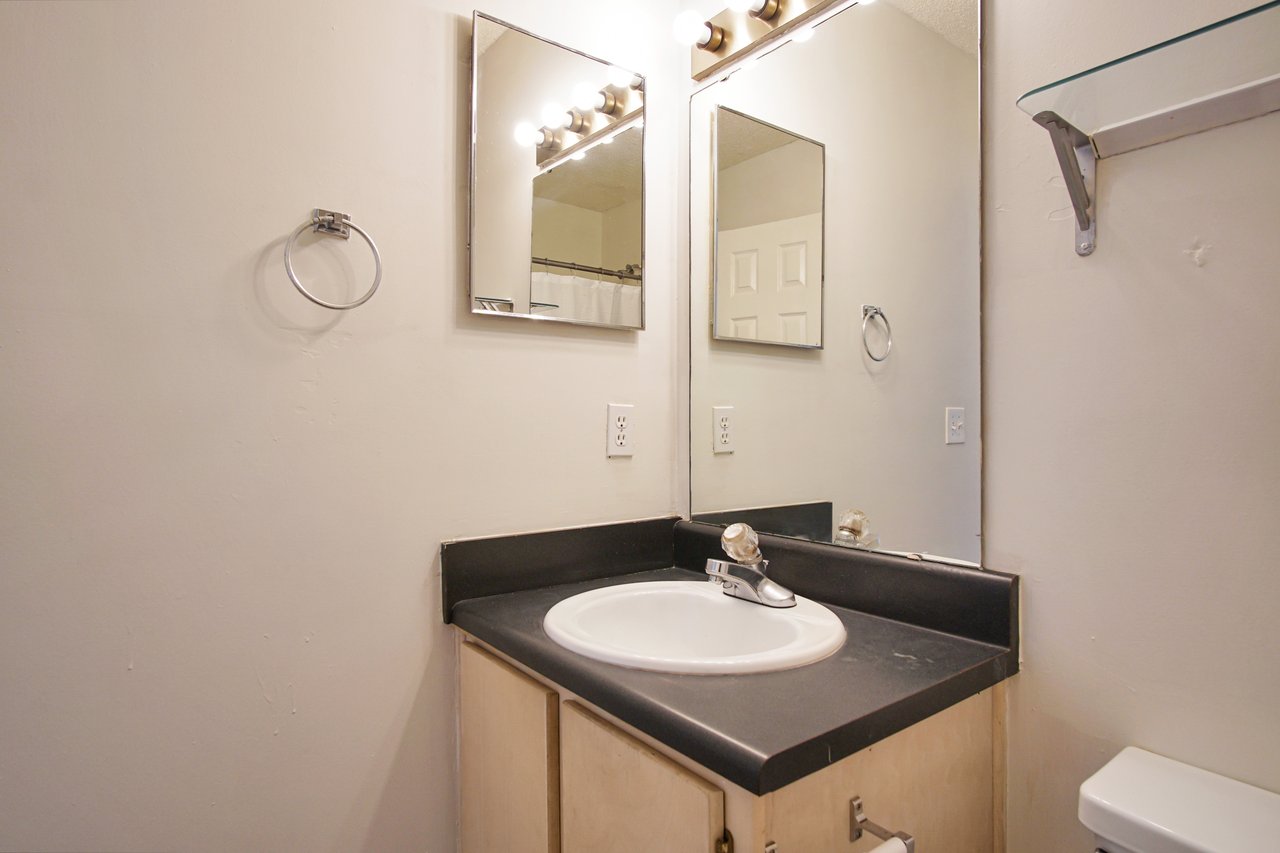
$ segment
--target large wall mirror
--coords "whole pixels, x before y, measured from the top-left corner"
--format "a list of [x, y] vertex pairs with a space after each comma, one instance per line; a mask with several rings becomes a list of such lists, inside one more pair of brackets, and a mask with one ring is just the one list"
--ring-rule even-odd
[[633, 329], [643, 328], [643, 219], [644, 77], [544, 39], [476, 12], [473, 33], [470, 271], [471, 311], [477, 313]]
[[[822, 540], [850, 540], [838, 532], [838, 519], [858, 509], [862, 544], [888, 551], [928, 554], [976, 562], [980, 556], [980, 161], [978, 0], [886, 0], [847, 8], [813, 28], [811, 40], [787, 42], [694, 94], [691, 100], [691, 505], [694, 518], [720, 522], [746, 520], [762, 530]], [[749, 240], [749, 231], [764, 222], [785, 223], [789, 229]], [[821, 289], [799, 301], [801, 279]], [[783, 162], [806, 147], [812, 152], [807, 161]]]

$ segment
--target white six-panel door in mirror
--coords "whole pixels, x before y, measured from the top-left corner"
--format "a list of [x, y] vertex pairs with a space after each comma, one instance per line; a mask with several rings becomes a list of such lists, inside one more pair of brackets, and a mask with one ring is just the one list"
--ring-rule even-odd
[[823, 231], [823, 145], [722, 106], [715, 114], [715, 228], [716, 258], [713, 271], [714, 331], [719, 339], [808, 347], [822, 346]]
[[716, 288], [716, 336], [720, 338], [804, 346], [821, 345], [822, 311], [820, 262], [821, 254], [822, 224], [820, 214], [718, 232], [717, 270], [728, 275], [728, 281], [718, 281]]
[[[980, 554], [979, 161], [978, 1], [886, 0], [852, 7], [818, 26], [811, 41], [786, 44], [695, 94], [691, 101], [691, 504], [694, 517], [807, 504], [807, 522], [796, 528], [783, 510], [779, 532], [830, 540], [838, 517], [846, 510], [863, 510], [883, 549], [978, 560]], [[879, 306], [892, 327], [892, 351], [884, 362], [873, 361], [863, 348], [863, 306]], [[712, 408], [733, 406], [732, 452], [715, 452]], [[947, 444], [947, 409], [964, 409], [965, 443]], [[871, 318], [867, 344], [879, 356], [887, 343], [879, 319]], [[822, 153], [806, 165], [792, 156], [806, 145]], [[768, 531], [771, 516], [752, 515]]]

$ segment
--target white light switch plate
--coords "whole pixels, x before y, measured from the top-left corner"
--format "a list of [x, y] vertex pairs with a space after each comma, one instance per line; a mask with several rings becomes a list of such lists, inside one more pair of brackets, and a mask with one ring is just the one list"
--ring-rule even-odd
[[964, 444], [966, 439], [965, 428], [965, 409], [961, 407], [949, 407], [945, 408], [946, 421], [945, 444]]
[[634, 404], [608, 404], [607, 408], [606, 457], [629, 457], [634, 455], [635, 437], [635, 425]]
[[734, 452], [735, 419], [733, 406], [714, 406], [713, 411], [713, 454], [726, 454]]

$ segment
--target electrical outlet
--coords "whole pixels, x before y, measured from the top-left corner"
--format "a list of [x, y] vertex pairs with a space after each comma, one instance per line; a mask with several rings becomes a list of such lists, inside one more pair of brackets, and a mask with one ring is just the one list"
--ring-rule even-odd
[[945, 438], [945, 444], [964, 444], [966, 439], [965, 428], [965, 409], [961, 407], [946, 407], [945, 412], [946, 419]]
[[607, 408], [606, 457], [629, 457], [634, 455], [635, 437], [635, 427], [634, 404], [608, 404]]
[[725, 454], [734, 452], [734, 406], [714, 406], [713, 411], [713, 454]]

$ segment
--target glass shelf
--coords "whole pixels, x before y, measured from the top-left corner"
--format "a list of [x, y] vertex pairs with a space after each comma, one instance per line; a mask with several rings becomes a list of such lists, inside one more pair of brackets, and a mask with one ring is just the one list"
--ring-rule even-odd
[[[1029, 92], [1020, 98], [1016, 104], [1031, 116], [1049, 110], [1091, 137], [1151, 116], [1165, 115], [1176, 108], [1197, 104], [1280, 78], [1280, 0], [1276, 1]], [[1099, 152], [1100, 156], [1110, 156], [1121, 151]]]
[[1096, 223], [1093, 211], [1095, 158], [1104, 158], [1280, 110], [1280, 0], [1275, 1], [1026, 93], [1016, 104], [1050, 132], [1077, 215], [1077, 253], [1092, 253]]

